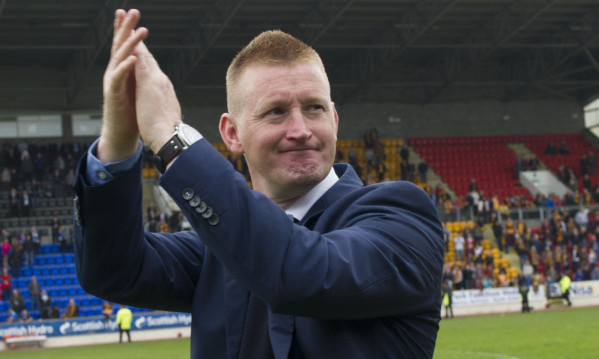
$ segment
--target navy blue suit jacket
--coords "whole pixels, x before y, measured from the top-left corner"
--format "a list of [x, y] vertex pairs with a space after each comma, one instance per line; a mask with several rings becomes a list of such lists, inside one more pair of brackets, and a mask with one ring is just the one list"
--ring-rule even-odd
[[[81, 161], [76, 185], [75, 240], [77, 274], [82, 287], [90, 293], [108, 300], [134, 306], [192, 313], [191, 358], [236, 358], [239, 353], [248, 299], [250, 291], [268, 304], [269, 332], [275, 358], [430, 358], [433, 354], [440, 317], [440, 286], [444, 251], [441, 225], [435, 208], [425, 192], [408, 182], [388, 182], [365, 187], [348, 164], [336, 164], [334, 168], [340, 180], [312, 206], [300, 225], [294, 224], [280, 207], [261, 194], [250, 189], [242, 176], [205, 140], [200, 140], [182, 153], [161, 179], [161, 184], [178, 204], [195, 230], [173, 234], [143, 232], [141, 162], [102, 186], [89, 186], [84, 178], [86, 158]], [[215, 214], [206, 219], [190, 202], [190, 194], [197, 196]]]

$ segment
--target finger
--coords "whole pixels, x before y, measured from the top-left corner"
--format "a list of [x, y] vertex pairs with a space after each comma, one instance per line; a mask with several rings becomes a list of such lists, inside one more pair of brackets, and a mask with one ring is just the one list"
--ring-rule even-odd
[[137, 45], [135, 49], [135, 54], [138, 58], [138, 65], [139, 69], [146, 69], [151, 72], [156, 71], [160, 71], [159, 65], [143, 41], [140, 41]]
[[138, 23], [140, 18], [140, 12], [136, 9], [131, 9], [126, 14], [123, 10], [115, 12], [115, 27], [114, 31], [112, 47], [111, 52], [113, 53], [117, 51], [127, 39], [130, 35], [132, 31]]
[[123, 61], [133, 54], [136, 46], [146, 38], [148, 34], [147, 28], [140, 28], [136, 30], [131, 30], [130, 36], [126, 39], [124, 43], [112, 54], [109, 66], [112, 69], [119, 65]]
[[129, 75], [133, 69], [137, 61], [137, 56], [131, 55], [117, 65], [110, 75], [112, 79], [111, 83], [110, 81], [111, 86], [110, 90], [115, 93], [119, 92], [126, 82]]

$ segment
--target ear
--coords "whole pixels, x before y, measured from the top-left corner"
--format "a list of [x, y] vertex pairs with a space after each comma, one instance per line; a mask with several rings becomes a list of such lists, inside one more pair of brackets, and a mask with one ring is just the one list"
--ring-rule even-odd
[[338, 128], [338, 123], [339, 121], [338, 114], [335, 107], [335, 103], [333, 101], [332, 103], [334, 119], [334, 125], [335, 137], [337, 140]]
[[229, 150], [235, 154], [240, 155], [245, 154], [240, 140], [236, 123], [232, 114], [228, 113], [223, 113], [221, 117], [219, 125], [219, 130], [222, 138], [225, 144]]

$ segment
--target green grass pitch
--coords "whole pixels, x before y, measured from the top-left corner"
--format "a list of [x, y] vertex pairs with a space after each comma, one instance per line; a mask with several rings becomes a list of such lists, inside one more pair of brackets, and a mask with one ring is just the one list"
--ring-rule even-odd
[[524, 314], [513, 314], [459, 318], [442, 320], [440, 326], [434, 359], [538, 359], [599, 358], [599, 308], [571, 308], [562, 310], [546, 310], [542, 309]]
[[[531, 313], [466, 317], [445, 320], [441, 321], [434, 359], [538, 359], [599, 358], [599, 308], [570, 308], [562, 310], [548, 310], [540, 309]], [[63, 348], [33, 349], [21, 349], [0, 353], [1, 359], [24, 358], [49, 359], [102, 359], [173, 358], [189, 359], [189, 339], [177, 339], [158, 341], [99, 345]]]

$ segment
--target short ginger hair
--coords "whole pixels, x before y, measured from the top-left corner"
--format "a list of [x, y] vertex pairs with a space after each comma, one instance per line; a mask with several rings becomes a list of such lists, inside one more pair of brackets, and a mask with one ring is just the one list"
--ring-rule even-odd
[[236, 91], [235, 91], [245, 70], [253, 66], [290, 66], [302, 63], [311, 63], [315, 64], [321, 68], [326, 77], [326, 72], [322, 60], [316, 51], [311, 47], [300, 40], [280, 30], [270, 30], [261, 33], [256, 37], [235, 56], [228, 68], [226, 76], [227, 103], [229, 113], [235, 113], [239, 108], [239, 99]]

